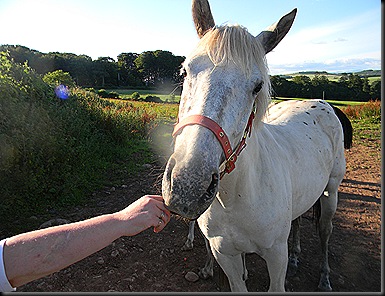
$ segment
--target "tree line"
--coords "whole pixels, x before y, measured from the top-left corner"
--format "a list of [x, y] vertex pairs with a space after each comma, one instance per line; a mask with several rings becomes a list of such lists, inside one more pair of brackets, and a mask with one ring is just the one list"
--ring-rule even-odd
[[[181, 64], [185, 60], [185, 56], [176, 56], [170, 52], [161, 50], [147, 51], [140, 53], [122, 53], [117, 56], [117, 61], [110, 57], [100, 57], [95, 60], [86, 55], [79, 55], [68, 53], [51, 52], [47, 54], [18, 45], [1, 45], [0, 51], [8, 51], [15, 62], [22, 63], [28, 61], [28, 65], [41, 75], [57, 70], [68, 72], [78, 85], [83, 87], [106, 88], [114, 88], [118, 87], [129, 88], [146, 88], [155, 87], [170, 90], [183, 81], [179, 73]], [[338, 81], [332, 81], [328, 79], [324, 72], [316, 72], [312, 79], [307, 75], [300, 75], [288, 78], [281, 75], [270, 76], [273, 89], [273, 97], [284, 97], [317, 98], [358, 101], [381, 100], [381, 81], [374, 81], [370, 84], [367, 77], [362, 77], [353, 73], [346, 73], [341, 75]]]
[[377, 80], [370, 83], [368, 77], [360, 77], [359, 75], [352, 73], [345, 73], [341, 75], [338, 81], [332, 81], [328, 79], [326, 75], [322, 75], [322, 73], [316, 73], [312, 79], [306, 75], [300, 75], [287, 79], [279, 75], [271, 77], [271, 81], [273, 90], [273, 97], [292, 97], [327, 99], [358, 101], [381, 100], [381, 81]]
[[180, 67], [185, 58], [182, 56], [176, 56], [170, 52], [161, 50], [151, 51], [145, 51], [140, 54], [134, 53], [122, 53], [117, 57], [117, 61], [110, 57], [100, 57], [95, 60], [86, 55], [79, 55], [68, 53], [51, 52], [45, 54], [27, 47], [18, 45], [0, 45], [0, 51], [8, 51], [13, 60], [18, 63], [23, 63], [27, 62], [29, 67], [33, 68], [38, 73], [43, 75], [47, 73], [59, 70], [70, 73], [71, 77], [75, 80], [76, 84], [83, 87], [106, 88], [124, 87], [129, 88], [152, 87], [171, 87], [176, 84], [180, 83], [181, 79], [179, 73]]

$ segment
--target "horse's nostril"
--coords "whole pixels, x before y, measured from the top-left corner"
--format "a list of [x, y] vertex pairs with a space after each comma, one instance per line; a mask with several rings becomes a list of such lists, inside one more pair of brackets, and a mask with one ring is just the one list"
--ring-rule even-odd
[[215, 172], [212, 176], [212, 180], [207, 190], [207, 192], [210, 196], [215, 194], [215, 193], [217, 189], [219, 178], [218, 174], [216, 173]]

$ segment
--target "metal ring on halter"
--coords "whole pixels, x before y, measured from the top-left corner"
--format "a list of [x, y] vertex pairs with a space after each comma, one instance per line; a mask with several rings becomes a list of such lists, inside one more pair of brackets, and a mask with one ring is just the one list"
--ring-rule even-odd
[[164, 212], [162, 211], [161, 215], [160, 215], [159, 219], [163, 219], [165, 216]]

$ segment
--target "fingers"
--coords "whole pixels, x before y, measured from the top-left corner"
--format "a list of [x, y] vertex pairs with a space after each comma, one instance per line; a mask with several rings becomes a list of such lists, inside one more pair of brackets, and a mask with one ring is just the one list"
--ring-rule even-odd
[[149, 215], [147, 218], [148, 225], [154, 226], [154, 232], [158, 233], [164, 228], [171, 219], [171, 215], [170, 211], [166, 208], [164, 204], [163, 197], [159, 195], [144, 195], [141, 199], [146, 202], [142, 205], [147, 208], [147, 212]]
[[156, 203], [156, 207], [157, 207], [159, 211], [157, 211], [153, 214], [159, 219], [153, 219], [155, 220], [155, 224], [153, 224], [154, 230], [157, 233], [161, 231], [167, 224], [170, 221], [171, 215], [170, 211], [166, 208], [164, 204], [163, 197], [158, 195], [148, 195], [145, 197], [152, 199], [157, 202]]
[[163, 197], [158, 195], [148, 195], [147, 197], [155, 200], [159, 202], [155, 205], [161, 210], [160, 215], [157, 216], [163, 220], [163, 217], [166, 217], [166, 221], [165, 219], [164, 221], [166, 225], [170, 219], [171, 215], [170, 211], [166, 208], [164, 204]]

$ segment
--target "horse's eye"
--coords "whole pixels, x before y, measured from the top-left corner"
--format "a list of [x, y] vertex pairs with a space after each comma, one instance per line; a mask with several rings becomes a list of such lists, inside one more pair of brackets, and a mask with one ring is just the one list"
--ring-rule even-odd
[[260, 90], [261, 90], [263, 85], [263, 81], [258, 84], [256, 86], [253, 91], [253, 95], [257, 95]]

